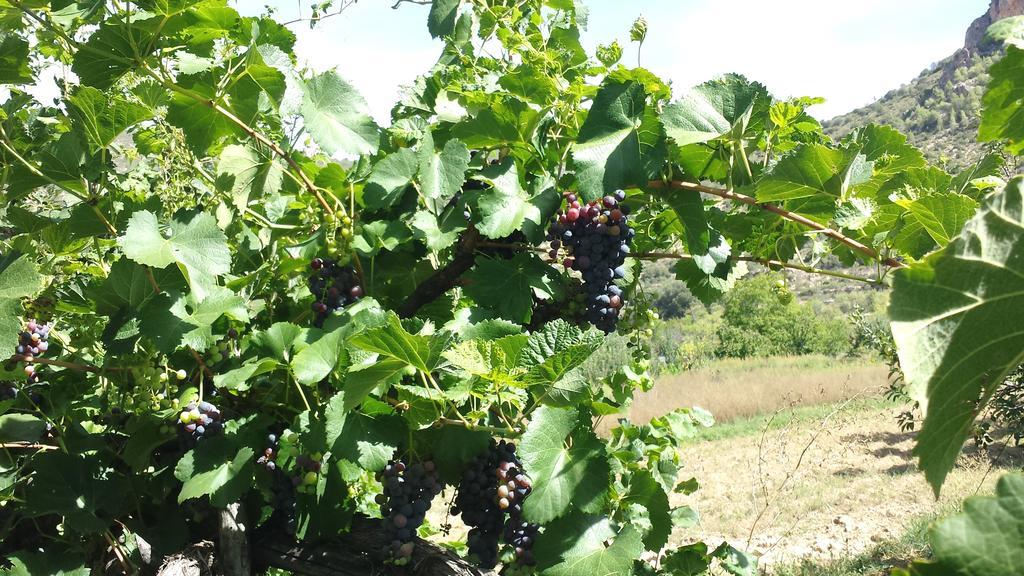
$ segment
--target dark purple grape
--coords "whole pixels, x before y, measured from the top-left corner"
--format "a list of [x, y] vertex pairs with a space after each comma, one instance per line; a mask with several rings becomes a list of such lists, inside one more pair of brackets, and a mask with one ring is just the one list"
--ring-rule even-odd
[[409, 562], [415, 547], [414, 543], [416, 531], [425, 520], [425, 513], [430, 509], [432, 499], [440, 493], [443, 487], [436, 474], [436, 467], [431, 460], [409, 464], [400, 458], [388, 463], [378, 477], [383, 486], [383, 493], [377, 501], [380, 506], [381, 515], [385, 518], [384, 528], [390, 545], [386, 549], [395, 565], [403, 565]]
[[350, 266], [341, 266], [334, 260], [317, 258], [311, 262], [310, 267], [314, 272], [308, 279], [308, 287], [316, 299], [310, 307], [315, 314], [314, 325], [320, 328], [331, 313], [352, 304], [363, 296], [363, 289], [360, 284], [356, 271]]

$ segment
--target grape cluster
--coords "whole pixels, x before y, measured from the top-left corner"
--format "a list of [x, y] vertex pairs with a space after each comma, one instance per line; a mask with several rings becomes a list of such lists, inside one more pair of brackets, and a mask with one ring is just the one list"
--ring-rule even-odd
[[587, 301], [586, 320], [607, 334], [615, 331], [620, 312], [625, 303], [622, 289], [614, 283], [625, 276], [625, 259], [630, 252], [630, 244], [635, 233], [628, 224], [629, 207], [621, 204], [626, 194], [620, 190], [611, 195], [585, 204], [573, 193], [565, 193], [565, 208], [554, 217], [547, 235], [550, 245], [549, 257], [556, 262], [564, 251], [562, 263], [565, 268], [577, 271], [581, 274]]
[[464, 473], [455, 501], [455, 505], [451, 511], [453, 515], [461, 515], [465, 524], [471, 527], [467, 544], [470, 552], [482, 567], [490, 569], [497, 565], [500, 538], [504, 535], [505, 542], [515, 548], [517, 562], [523, 565], [533, 565], [532, 544], [539, 527], [525, 523], [522, 519], [522, 504], [532, 490], [532, 481], [523, 471], [521, 463], [516, 455], [515, 445], [503, 440], [499, 442], [492, 442], [490, 449], [476, 458]]
[[33, 362], [35, 358], [43, 355], [49, 349], [48, 336], [51, 328], [49, 324], [38, 323], [34, 320], [29, 320], [20, 334], [18, 343], [15, 350], [16, 354], [22, 357], [25, 364], [24, 370], [29, 384], [39, 383], [40, 379], [37, 367]]
[[179, 416], [180, 429], [187, 438], [193, 442], [198, 442], [207, 437], [212, 437], [223, 431], [223, 422], [221, 413], [212, 403], [204, 401], [189, 403]]
[[397, 566], [409, 563], [415, 546], [414, 541], [417, 529], [424, 521], [426, 513], [430, 508], [432, 499], [442, 491], [442, 485], [437, 476], [435, 464], [430, 460], [410, 464], [402, 459], [390, 461], [377, 478], [383, 483], [383, 494], [378, 498], [389, 543], [386, 551]]
[[311, 292], [315, 297], [312, 309], [315, 315], [314, 325], [320, 327], [331, 313], [356, 301], [363, 296], [363, 288], [359, 283], [358, 276], [352, 267], [339, 265], [335, 260], [314, 258], [309, 265], [313, 273], [308, 280], [308, 285]]
[[269, 434], [267, 438], [268, 446], [263, 453], [257, 460], [257, 464], [263, 466], [268, 470], [272, 472], [276, 469], [276, 462], [278, 447], [278, 437], [274, 434]]
[[318, 476], [322, 468], [321, 461], [323, 456], [319, 452], [311, 455], [300, 454], [296, 456], [295, 461], [297, 468], [297, 474], [292, 477], [292, 483], [294, 487], [301, 489], [307, 489], [317, 484], [318, 480]]

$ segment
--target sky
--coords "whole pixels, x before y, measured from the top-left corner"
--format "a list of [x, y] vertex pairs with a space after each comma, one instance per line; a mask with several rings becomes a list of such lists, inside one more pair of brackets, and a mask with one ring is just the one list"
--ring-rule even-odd
[[[629, 27], [637, 16], [643, 15], [650, 25], [640, 58], [641, 64], [672, 83], [675, 93], [728, 72], [738, 72], [766, 85], [776, 97], [821, 96], [828, 101], [811, 109], [814, 115], [824, 120], [868, 104], [917, 76], [923, 69], [955, 52], [962, 44], [969, 24], [988, 9], [989, 0], [584, 0], [591, 13], [583, 41], [588, 50], [616, 39], [624, 49], [623, 63], [633, 65], [637, 60], [636, 44], [628, 42]], [[406, 3], [392, 10], [393, 0], [360, 0], [339, 16], [323, 21], [311, 31], [305, 22], [289, 26], [298, 36], [296, 51], [299, 59], [316, 71], [335, 69], [363, 93], [375, 118], [384, 125], [402, 87], [432, 66], [440, 52], [441, 42], [431, 39], [425, 27], [429, 7]], [[245, 15], [261, 14], [264, 5], [273, 6], [280, 20], [296, 19], [300, 3], [308, 17], [308, 0], [237, 0], [235, 6]]]

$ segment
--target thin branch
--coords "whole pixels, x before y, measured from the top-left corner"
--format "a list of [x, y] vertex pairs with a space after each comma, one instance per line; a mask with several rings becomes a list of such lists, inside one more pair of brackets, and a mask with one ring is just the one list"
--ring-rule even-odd
[[208, 367], [202, 358], [195, 350], [190, 348], [190, 351], [193, 358], [198, 364], [206, 376], [212, 380], [215, 376], [211, 369]]
[[517, 436], [523, 433], [523, 429], [512, 427], [496, 427], [483, 425], [479, 425], [468, 423], [458, 420], [446, 418], [440, 418], [434, 422], [434, 427], [455, 426], [465, 428], [472, 431], [477, 431], [486, 432], [505, 437]]
[[703, 193], [745, 204], [776, 214], [784, 218], [819, 232], [891, 268], [901, 268], [904, 264], [894, 259], [884, 257], [875, 250], [847, 236], [836, 230], [823, 225], [797, 213], [792, 212], [773, 204], [758, 202], [755, 198], [726, 189], [706, 186], [680, 181], [650, 181], [646, 187], [659, 190], [672, 189]]
[[0, 443], [0, 449], [27, 449], [50, 450], [55, 450], [60, 449], [56, 446], [36, 443], [22, 442], [12, 442], [8, 443]]
[[[68, 362], [64, 361], [42, 358], [33, 356], [31, 362], [37, 364], [50, 365], [79, 371], [83, 371], [98, 374], [103, 372], [103, 369], [92, 365]], [[14, 355], [8, 361], [21, 362], [27, 358], [23, 355]]]
[[455, 286], [458, 279], [475, 264], [476, 250], [480, 241], [478, 232], [474, 228], [470, 228], [461, 235], [454, 257], [447, 265], [437, 270], [429, 277], [419, 284], [416, 288], [397, 309], [398, 315], [403, 318], [413, 317], [421, 307], [433, 301]]

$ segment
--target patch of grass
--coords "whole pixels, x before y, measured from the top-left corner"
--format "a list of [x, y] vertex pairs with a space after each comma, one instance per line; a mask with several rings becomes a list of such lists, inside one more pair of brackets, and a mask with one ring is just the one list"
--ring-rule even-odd
[[675, 375], [660, 377], [651, 392], [637, 395], [630, 410], [630, 419], [637, 423], [645, 423], [654, 418], [681, 407], [699, 406], [710, 411], [719, 422], [727, 422], [774, 412], [788, 407], [825, 405], [843, 401], [856, 396], [874, 395], [885, 387], [888, 373], [885, 366], [874, 360], [863, 358], [842, 359], [818, 355], [720, 360], [707, 366]]
[[851, 557], [828, 562], [804, 560], [796, 564], [777, 566], [770, 571], [773, 576], [875, 576], [888, 575], [892, 568], [904, 567], [914, 560], [927, 557], [929, 553], [928, 533], [931, 524], [942, 515], [933, 514], [915, 520], [900, 538], [884, 541], [861, 553]]
[[[823, 405], [799, 406], [768, 414], [764, 413], [739, 418], [723, 423], [716, 423], [713, 427], [699, 431], [696, 440], [710, 442], [734, 438], [761, 434], [770, 419], [769, 431], [781, 429], [792, 425], [819, 422], [838, 408], [836, 404], [827, 404]], [[871, 396], [851, 400], [842, 411], [847, 414], [862, 412], [866, 413], [871, 412], [876, 413], [894, 405], [883, 397]]]

